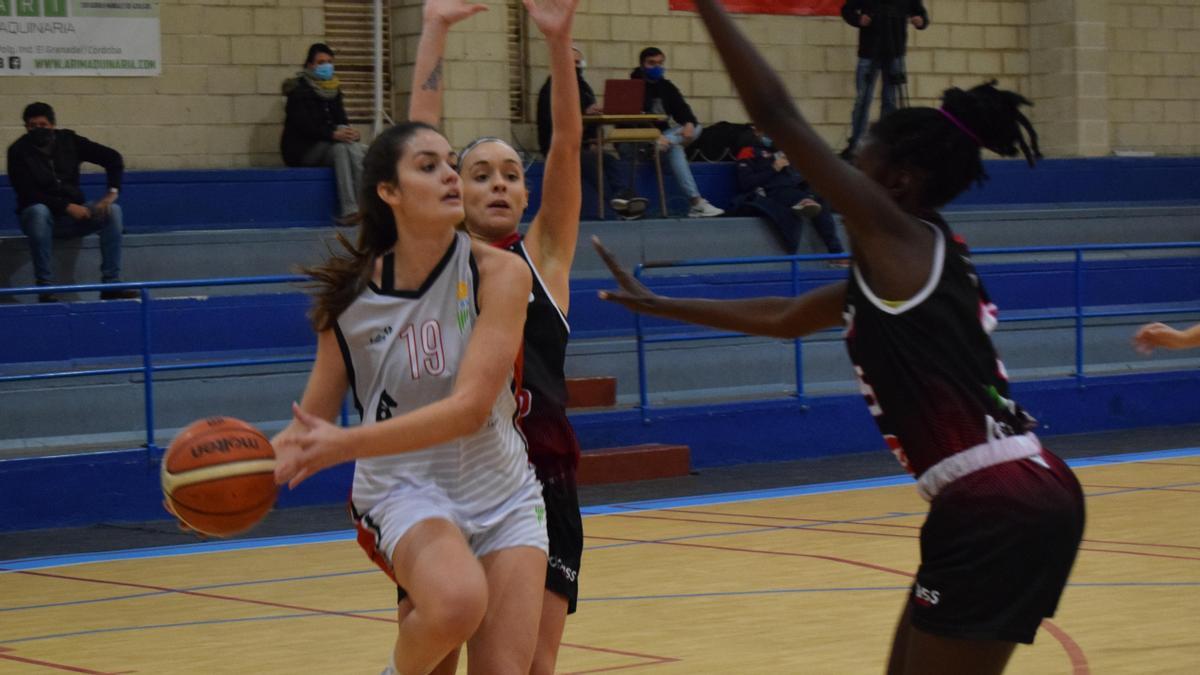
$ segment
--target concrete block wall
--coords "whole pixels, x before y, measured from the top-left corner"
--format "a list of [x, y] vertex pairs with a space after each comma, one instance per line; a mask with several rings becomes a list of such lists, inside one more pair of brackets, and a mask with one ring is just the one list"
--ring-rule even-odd
[[[947, 86], [970, 86], [992, 77], [1038, 102], [1032, 113], [1049, 156], [1090, 156], [1125, 150], [1185, 155], [1200, 153], [1200, 7], [1195, 0], [924, 0], [933, 20], [926, 31], [910, 29], [909, 92], [913, 104], [932, 104]], [[280, 83], [299, 68], [308, 44], [325, 38], [323, 0], [163, 0], [161, 7], [163, 74], [148, 78], [0, 77], [0, 143], [7, 144], [23, 132], [19, 112], [28, 101], [45, 100], [57, 108], [61, 124], [121, 150], [133, 169], [276, 166], [283, 111]], [[604, 79], [626, 77], [642, 47], [653, 44], [667, 51], [669, 76], [683, 90], [702, 122], [745, 121], [745, 114], [696, 14], [670, 11], [668, 0], [582, 0], [574, 32], [589, 61], [588, 80], [601, 93]], [[510, 68], [508, 10], [517, 0], [486, 0], [491, 10], [462, 23], [449, 38], [444, 69], [448, 137], [458, 146], [482, 134], [512, 137], [533, 148], [533, 100], [547, 73], [546, 51], [535, 28], [527, 25], [526, 120], [509, 120]], [[837, 17], [740, 15], [739, 22], [782, 75], [804, 113], [829, 143], [839, 148], [846, 140], [853, 101], [856, 31]], [[421, 0], [387, 0], [392, 22], [393, 110], [403, 118], [421, 22]]]
[[1107, 75], [1112, 145], [1115, 150], [1144, 150], [1165, 154], [1200, 153], [1200, 2], [1193, 0], [1108, 0], [1107, 30], [1109, 67]]
[[164, 0], [159, 4], [163, 71], [159, 77], [0, 77], [0, 143], [6, 146], [24, 131], [20, 116], [25, 104], [39, 99], [54, 106], [60, 125], [122, 151], [130, 169], [216, 168], [281, 165], [278, 147], [283, 118], [282, 81], [300, 69], [309, 44], [324, 39], [323, 0]]
[[[668, 78], [678, 85], [703, 124], [719, 121], [745, 122], [746, 114], [700, 19], [695, 13], [670, 11], [668, 0], [582, 0], [575, 28], [576, 41], [586, 53], [588, 64], [587, 79], [600, 96], [605, 79], [627, 77], [643, 47], [655, 45], [667, 54]], [[969, 87], [991, 78], [999, 79], [1002, 86], [1029, 94], [1028, 1], [924, 0], [932, 21], [926, 30], [909, 29], [909, 94], [912, 105], [936, 103], [944, 89], [954, 86]], [[792, 17], [748, 14], [738, 16], [739, 24], [784, 79], [803, 114], [830, 144], [841, 148], [848, 136], [854, 97], [857, 31], [839, 17]], [[530, 97], [535, 97], [548, 72], [546, 51], [535, 28], [530, 28]], [[876, 86], [872, 117], [878, 117], [880, 93]], [[528, 104], [530, 122], [534, 119], [535, 99]]]

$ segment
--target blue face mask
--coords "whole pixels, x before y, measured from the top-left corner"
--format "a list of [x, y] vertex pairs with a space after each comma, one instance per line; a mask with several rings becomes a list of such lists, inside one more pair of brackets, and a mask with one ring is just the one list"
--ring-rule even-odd
[[312, 70], [314, 77], [320, 80], [329, 80], [333, 78], [334, 74], [334, 64], [329, 62], [314, 66]]
[[653, 66], [644, 68], [644, 71], [647, 79], [654, 81], [662, 80], [664, 78], [666, 70], [664, 66]]

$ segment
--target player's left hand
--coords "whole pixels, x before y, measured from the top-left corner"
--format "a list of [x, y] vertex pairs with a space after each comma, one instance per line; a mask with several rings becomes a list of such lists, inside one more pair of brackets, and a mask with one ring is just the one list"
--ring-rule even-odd
[[636, 312], [650, 312], [661, 297], [655, 294], [622, 267], [612, 254], [601, 242], [598, 237], [593, 236], [592, 242], [599, 255], [613, 275], [621, 290], [611, 291], [600, 291], [598, 295], [601, 299], [616, 303]]
[[580, 0], [522, 0], [530, 18], [545, 37], [570, 37], [572, 22]]
[[277, 484], [287, 483], [290, 489], [294, 489], [307, 478], [324, 469], [350, 459], [344, 446], [345, 431], [323, 419], [302, 410], [298, 404], [293, 403], [293, 424], [291, 433], [275, 437], [280, 441], [275, 448], [276, 458], [275, 479]]
[[1172, 349], [1179, 349], [1184, 347], [1183, 333], [1165, 324], [1156, 322], [1142, 326], [1133, 337], [1133, 343], [1136, 350], [1140, 353], [1148, 355], [1152, 353], [1156, 347]]

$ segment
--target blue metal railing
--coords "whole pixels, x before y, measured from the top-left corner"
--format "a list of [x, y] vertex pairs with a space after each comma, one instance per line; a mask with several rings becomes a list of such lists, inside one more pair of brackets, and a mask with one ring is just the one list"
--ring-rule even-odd
[[[0, 376], [0, 383], [91, 376], [141, 373], [143, 377], [144, 412], [146, 429], [145, 444], [148, 459], [154, 461], [163, 451], [155, 443], [154, 373], [217, 368], [307, 363], [313, 362], [314, 356], [259, 358], [243, 358], [167, 364], [155, 364], [152, 349], [153, 328], [152, 311], [154, 304], [150, 291], [160, 289], [290, 284], [306, 282], [309, 278], [298, 275], [275, 275], [256, 277], [240, 277], [101, 284], [82, 284], [63, 286], [43, 286], [0, 289], [0, 296], [106, 291], [133, 289], [140, 293], [140, 316], [142, 339], [140, 366], [99, 368]], [[347, 403], [343, 401], [340, 418], [343, 425], [347, 425], [349, 416]]]
[[[1161, 250], [1200, 249], [1200, 242], [1171, 242], [1165, 243], [985, 248], [971, 250], [973, 256], [988, 255], [1073, 254], [1074, 296], [1073, 311], [1063, 312], [1048, 311], [1000, 319], [1004, 322], [1035, 321], [1071, 319], [1074, 323], [1074, 378], [1078, 386], [1084, 386], [1084, 332], [1086, 319], [1095, 318], [1195, 313], [1200, 311], [1200, 306], [1185, 308], [1150, 308], [1127, 310], [1085, 311], [1084, 293], [1086, 281], [1084, 257], [1088, 253]], [[634, 277], [641, 280], [646, 270], [655, 269], [753, 265], [758, 264], [789, 263], [793, 296], [798, 295], [800, 287], [799, 263], [846, 259], [844, 254], [820, 254], [815, 255], [765, 256], [734, 258], [712, 258], [676, 261], [650, 261], [634, 267]], [[709, 331], [651, 336], [646, 336], [641, 315], [635, 314], [635, 329], [638, 367], [639, 407], [646, 422], [650, 408], [646, 362], [646, 344], [714, 340], [746, 337], [742, 333]], [[792, 340], [796, 383], [794, 396], [803, 407], [806, 403], [802, 364], [803, 358], [802, 337]]]
[[[156, 461], [162, 450], [155, 443], [154, 373], [201, 369], [306, 363], [313, 361], [313, 356], [226, 359], [184, 363], [156, 364], [152, 350], [154, 301], [149, 291], [161, 289], [291, 284], [306, 282], [308, 277], [296, 275], [269, 276], [73, 285], [68, 286], [0, 288], [0, 296], [134, 289], [140, 292], [140, 313], [142, 333], [141, 365], [0, 376], [0, 383], [76, 377], [142, 373], [144, 383], [144, 406], [147, 458]], [[1005, 322], [1073, 319], [1075, 330], [1075, 379], [1083, 386], [1083, 337], [1086, 318], [1176, 314], [1200, 312], [1200, 308], [1159, 308], [1084, 312], [1084, 254], [1107, 251], [1200, 249], [1200, 242], [1153, 244], [1065, 246], [979, 249], [972, 252], [976, 255], [1074, 253], [1075, 307], [1071, 312], [1048, 312], [1005, 318]], [[639, 280], [647, 269], [729, 266], [772, 263], [789, 263], [792, 294], [798, 294], [801, 287], [800, 263], [844, 259], [843, 255], [821, 254], [675, 261], [653, 261], [636, 266], [634, 273]], [[641, 315], [634, 314], [637, 348], [639, 403], [644, 418], [649, 410], [645, 344], [735, 338], [745, 337], [738, 333], [705, 331], [695, 333], [646, 336]], [[796, 387], [795, 398], [805, 404], [802, 339], [795, 339], [793, 348]], [[349, 423], [348, 405], [344, 400], [340, 418], [344, 425]]]

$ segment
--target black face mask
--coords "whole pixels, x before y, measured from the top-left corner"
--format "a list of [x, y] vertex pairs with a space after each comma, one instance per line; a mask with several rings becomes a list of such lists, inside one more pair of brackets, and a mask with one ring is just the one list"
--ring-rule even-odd
[[40, 148], [45, 148], [51, 145], [54, 140], [54, 130], [49, 128], [37, 127], [30, 130], [28, 133], [34, 145]]

